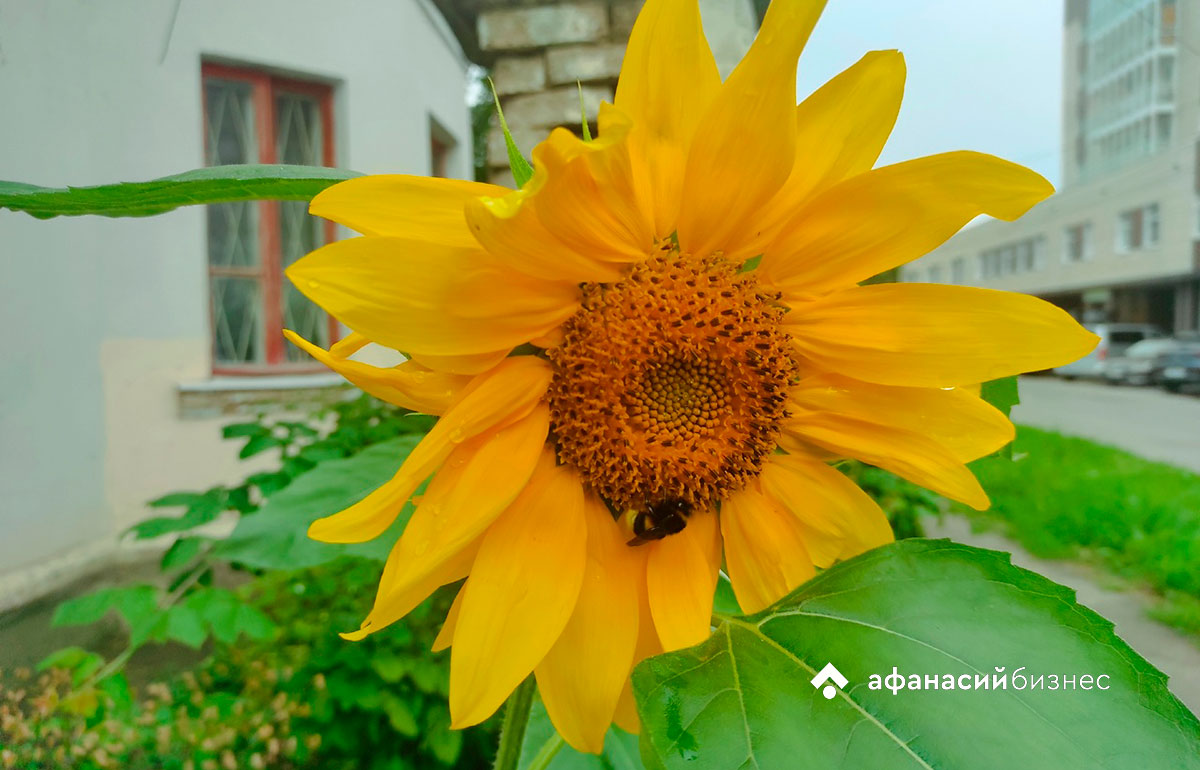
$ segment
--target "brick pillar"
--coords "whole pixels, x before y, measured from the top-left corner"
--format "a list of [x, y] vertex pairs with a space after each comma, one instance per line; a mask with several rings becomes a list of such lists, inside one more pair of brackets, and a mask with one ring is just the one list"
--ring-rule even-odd
[[[593, 128], [601, 101], [612, 101], [628, 37], [643, 0], [493, 0], [476, 17], [479, 49], [493, 59], [492, 76], [516, 144], [527, 154], [553, 127], [564, 126], [579, 133], [581, 118], [578, 86], [582, 84], [584, 105]], [[751, 42], [758, 23], [750, 0], [701, 0], [707, 34], [723, 73], [727, 74]], [[495, 120], [488, 137], [488, 160], [491, 182], [512, 186], [504, 140]]]

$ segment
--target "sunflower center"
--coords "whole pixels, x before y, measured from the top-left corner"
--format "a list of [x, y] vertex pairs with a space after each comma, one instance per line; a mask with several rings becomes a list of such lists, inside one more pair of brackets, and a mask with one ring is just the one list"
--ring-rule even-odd
[[548, 352], [556, 372], [549, 392], [553, 429], [561, 460], [578, 468], [588, 483], [618, 511], [658, 509], [668, 505], [710, 506], [757, 475], [764, 459], [774, 448], [787, 390], [798, 374], [787, 335], [778, 327], [783, 314], [777, 296], [761, 291], [751, 273], [740, 273], [737, 266], [717, 258], [695, 260], [672, 251], [655, 256], [636, 266], [624, 280], [612, 284], [584, 284], [582, 309], [564, 325], [564, 342]]

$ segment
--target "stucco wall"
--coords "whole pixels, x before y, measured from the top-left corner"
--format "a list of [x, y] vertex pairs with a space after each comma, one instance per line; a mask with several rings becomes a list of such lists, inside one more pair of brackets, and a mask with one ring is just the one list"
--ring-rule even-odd
[[[465, 103], [466, 63], [455, 41], [426, 0], [367, 0], [335, 5], [315, 0], [209, 0], [178, 4], [170, 0], [0, 0], [0, 178], [52, 185], [83, 185], [152, 178], [203, 165], [200, 60], [219, 61], [333, 83], [337, 164], [365, 172], [429, 173], [430, 116], [460, 142], [448, 161], [452, 176], [470, 176], [470, 131]], [[204, 211], [193, 207], [150, 219], [64, 218], [44, 222], [0, 211], [0, 323], [6, 331], [0, 375], [0, 576], [101, 547], [116, 531], [143, 516], [145, 499], [172, 489], [236, 480], [248, 470], [236, 462], [236, 444], [219, 441], [220, 419], [181, 419], [176, 386], [207, 379], [210, 370]]]

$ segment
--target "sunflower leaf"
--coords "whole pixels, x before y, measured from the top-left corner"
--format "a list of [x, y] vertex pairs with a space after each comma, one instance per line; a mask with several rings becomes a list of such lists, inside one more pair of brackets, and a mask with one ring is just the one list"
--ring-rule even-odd
[[136, 217], [160, 214], [182, 206], [252, 200], [308, 200], [324, 189], [338, 182], [358, 176], [357, 172], [331, 168], [290, 165], [243, 164], [208, 167], [144, 182], [120, 183], [86, 187], [52, 188], [17, 182], [0, 181], [0, 209], [6, 208], [43, 219], [59, 216], [96, 215], [112, 217]]
[[[1167, 679], [1115, 635], [1112, 624], [1076, 602], [1073, 591], [1011, 564], [1009, 555], [942, 541], [908, 539], [883, 547], [829, 569], [766, 611], [745, 617], [726, 618], [708, 640], [692, 648], [648, 659], [634, 670], [633, 684], [646, 737], [643, 750], [659, 760], [665, 770], [747, 767], [813, 767], [1009, 770], [1015, 762], [1032, 770], [1068, 768], [1116, 769], [1132, 767], [1190, 770], [1200, 769], [1200, 723], [1167, 689]], [[849, 682], [843, 687], [815, 687], [811, 682], [831, 662]], [[924, 687], [934, 677], [945, 688]]]
[[533, 168], [518, 147], [507, 124], [494, 83], [489, 77], [488, 82], [491, 89], [499, 122], [505, 141], [511, 171], [517, 188], [523, 187], [533, 175]]
[[1007, 416], [1011, 416], [1011, 409], [1020, 403], [1018, 380], [1016, 376], [1012, 376], [987, 382], [981, 385], [981, 397], [986, 401], [1001, 411]]

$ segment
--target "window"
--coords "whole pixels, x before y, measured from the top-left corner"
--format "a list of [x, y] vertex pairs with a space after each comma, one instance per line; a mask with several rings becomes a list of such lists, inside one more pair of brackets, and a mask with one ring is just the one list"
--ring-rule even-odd
[[[308, 215], [305, 201], [230, 202], [208, 206], [207, 244], [214, 374], [245, 374], [316, 369], [307, 355], [285, 342], [280, 331], [287, 327], [324, 348], [337, 337], [337, 323], [300, 293], [283, 275], [283, 269], [300, 257], [334, 238], [333, 225]], [[323, 85], [280, 79], [256, 71], [206, 64], [202, 67], [206, 166], [246, 163], [333, 165], [331, 89]]]
[[942, 268], [940, 265], [930, 266], [929, 273], [929, 283], [942, 283]]
[[432, 177], [447, 177], [451, 155], [457, 143], [452, 134], [431, 117], [429, 122], [430, 142], [430, 171]]
[[966, 259], [963, 257], [959, 257], [952, 260], [951, 267], [951, 283], [960, 285], [966, 283]]
[[1159, 207], [1157, 203], [1119, 212], [1115, 246], [1118, 253], [1126, 253], [1155, 245], [1159, 242], [1161, 226]]
[[1045, 266], [1045, 237], [1040, 235], [1005, 244], [985, 250], [980, 255], [980, 277], [984, 279], [1001, 277], [1040, 270]]
[[1143, 210], [1143, 217], [1145, 240], [1146, 246], [1154, 246], [1158, 244], [1160, 236], [1160, 222], [1159, 207], [1157, 203], [1146, 206]]
[[1089, 261], [1093, 256], [1092, 226], [1090, 222], [1074, 225], [1066, 228], [1064, 232], [1064, 242], [1063, 261], [1067, 263]]

